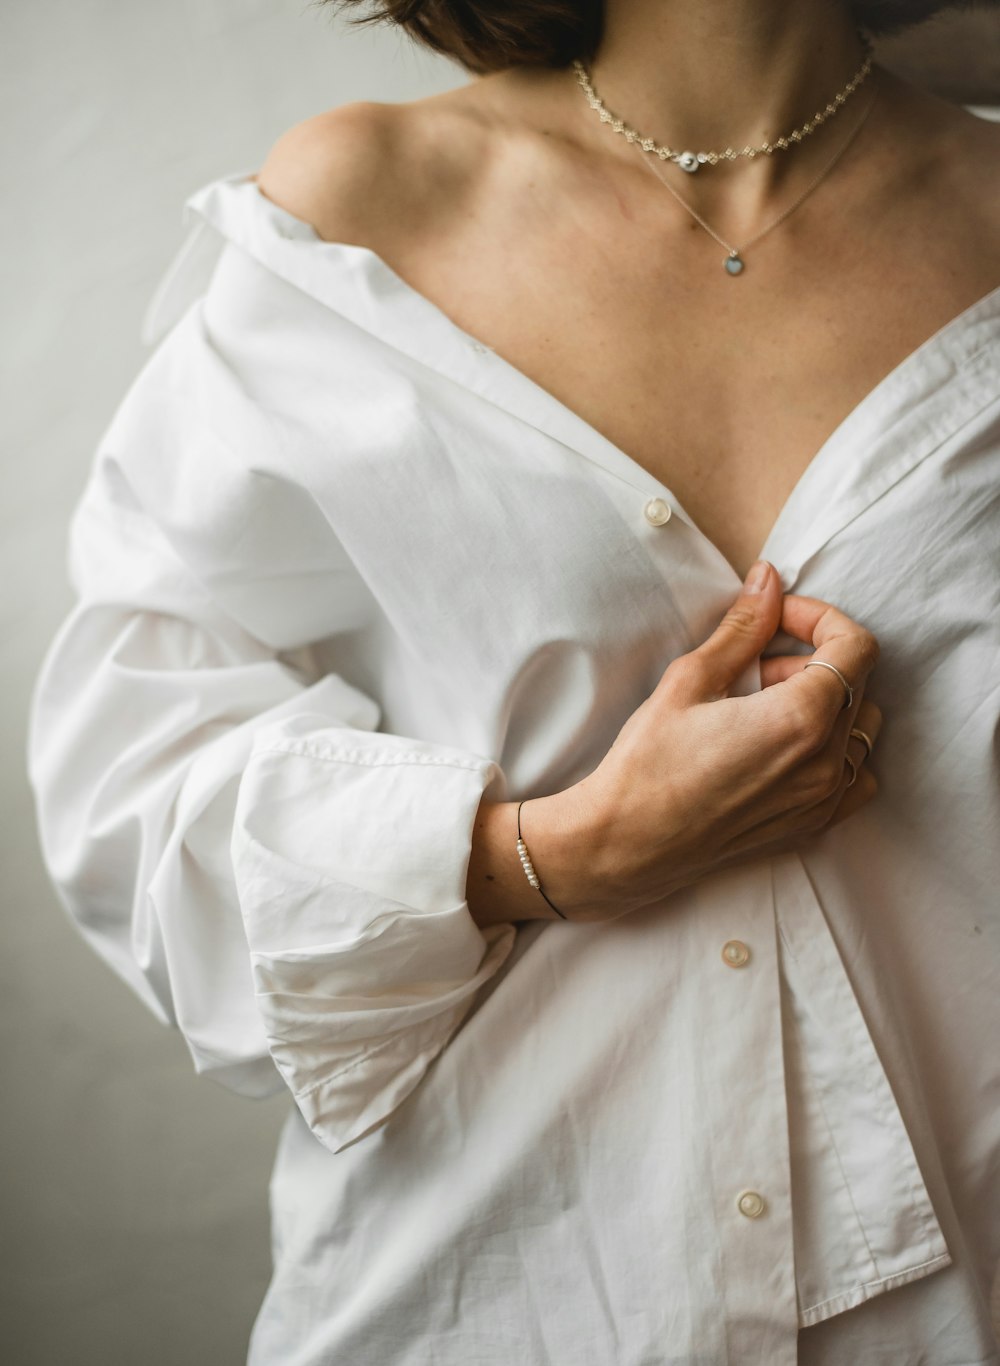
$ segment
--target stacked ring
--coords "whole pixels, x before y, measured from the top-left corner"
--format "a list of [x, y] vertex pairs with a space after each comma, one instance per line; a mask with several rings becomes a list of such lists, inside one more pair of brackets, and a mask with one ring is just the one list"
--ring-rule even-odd
[[[868, 735], [858, 728], [852, 728], [849, 737], [856, 737], [864, 743], [866, 750], [866, 759], [872, 754], [873, 744]], [[858, 766], [845, 751], [845, 763], [851, 768], [851, 777], [847, 785], [848, 789], [856, 780]]]
[[858, 728], [851, 728], [850, 736], [861, 739], [866, 748], [866, 758], [870, 757], [873, 749], [873, 742], [867, 734]]
[[853, 701], [853, 691], [848, 681], [840, 670], [835, 666], [827, 661], [811, 659], [804, 667], [819, 666], [824, 667], [834, 672], [844, 687], [846, 696], [843, 706], [845, 708], [850, 706]]

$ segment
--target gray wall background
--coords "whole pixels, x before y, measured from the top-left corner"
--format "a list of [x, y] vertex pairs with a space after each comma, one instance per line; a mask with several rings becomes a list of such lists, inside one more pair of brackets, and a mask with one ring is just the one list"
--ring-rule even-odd
[[[285, 1101], [249, 1102], [195, 1077], [181, 1038], [161, 1028], [77, 938], [55, 899], [37, 851], [33, 808], [24, 777], [24, 732], [29, 695], [41, 656], [71, 603], [64, 570], [66, 525], [103, 427], [148, 353], [139, 341], [140, 316], [182, 239], [180, 212], [184, 197], [211, 178], [257, 165], [280, 132], [313, 113], [357, 98], [402, 101], [461, 84], [465, 73], [383, 28], [356, 31], [308, 0], [5, 0], [0, 11], [0, 145], [4, 175], [0, 221], [0, 374], [3, 380], [0, 510], [0, 687], [0, 853], [3, 949], [0, 953], [0, 1357], [13, 1366], [237, 1366], [269, 1275], [266, 1184]], [[995, 87], [967, 87], [970, 101]]]
[[258, 166], [278, 134], [305, 117], [354, 99], [406, 100], [466, 82], [462, 70], [381, 27], [358, 32], [306, 0], [5, 0], [0, 5], [0, 143], [4, 173], [0, 219], [0, 420], [3, 424], [0, 505], [0, 662], [3, 706], [0, 710], [0, 852], [3, 950], [0, 954], [0, 1360], [17, 1366], [238, 1366], [268, 1277], [267, 1180], [285, 1101], [249, 1102], [195, 1076], [181, 1036], [162, 1028], [78, 938], [55, 899], [37, 851], [33, 809], [23, 774], [26, 709], [41, 655], [71, 603], [64, 567], [66, 526], [101, 432], [148, 353], [138, 338], [142, 312], [182, 240], [181, 205], [193, 190], [219, 175]]

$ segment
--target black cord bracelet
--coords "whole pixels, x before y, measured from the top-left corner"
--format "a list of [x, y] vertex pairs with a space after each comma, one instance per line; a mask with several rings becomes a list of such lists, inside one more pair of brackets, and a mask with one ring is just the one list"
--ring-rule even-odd
[[543, 898], [553, 911], [564, 920], [569, 918], [553, 904], [542, 888], [521, 833], [520, 814], [524, 801], [520, 801], [517, 808], [517, 851], [528, 882]]

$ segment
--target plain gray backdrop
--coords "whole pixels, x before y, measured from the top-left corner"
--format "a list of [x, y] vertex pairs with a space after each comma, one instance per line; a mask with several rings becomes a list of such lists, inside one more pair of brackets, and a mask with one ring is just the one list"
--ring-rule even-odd
[[163, 1029], [75, 935], [41, 865], [23, 758], [28, 699], [43, 653], [71, 604], [65, 566], [67, 524], [102, 430], [148, 354], [138, 336], [143, 310], [182, 240], [181, 206], [192, 191], [220, 175], [256, 167], [281, 132], [307, 116], [354, 99], [408, 100], [466, 82], [465, 72], [381, 26], [357, 31], [307, 0], [4, 0], [0, 17], [0, 135], [4, 173], [0, 222], [0, 361], [3, 437], [0, 556], [3, 567], [0, 738], [3, 946], [0, 962], [2, 1324], [0, 1358], [14, 1366], [239, 1366], [268, 1275], [267, 1179], [286, 1101], [250, 1102], [195, 1077], [181, 1036]]
[[258, 166], [276, 137], [299, 120], [350, 99], [407, 100], [466, 82], [464, 71], [381, 26], [358, 31], [304, 0], [47, 0], [16, 5], [3, 0], [0, 17], [0, 121], [4, 174], [0, 226], [3, 488], [0, 497], [2, 577], [2, 880], [4, 948], [0, 956], [0, 1122], [1, 1358], [6, 1366], [232, 1366], [245, 1361], [247, 1337], [268, 1277], [267, 1180], [285, 1101], [249, 1102], [195, 1076], [181, 1036], [161, 1027], [81, 941], [60, 907], [40, 861], [24, 760], [27, 703], [42, 654], [72, 602], [65, 569], [67, 523], [103, 428], [148, 354], [138, 338], [142, 312], [182, 240], [182, 200], [213, 177]]

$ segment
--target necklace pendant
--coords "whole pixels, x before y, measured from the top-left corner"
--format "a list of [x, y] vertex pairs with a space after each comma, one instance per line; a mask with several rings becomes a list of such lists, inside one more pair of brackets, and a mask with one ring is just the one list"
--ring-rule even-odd
[[693, 173], [697, 171], [701, 164], [696, 154], [690, 151], [684, 151], [677, 156], [676, 161], [678, 166], [685, 171], [689, 173]]
[[739, 275], [744, 269], [745, 263], [738, 253], [734, 251], [725, 259], [724, 266], [725, 270], [732, 276]]

